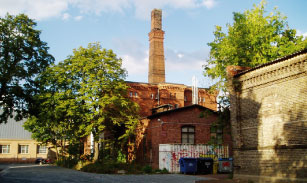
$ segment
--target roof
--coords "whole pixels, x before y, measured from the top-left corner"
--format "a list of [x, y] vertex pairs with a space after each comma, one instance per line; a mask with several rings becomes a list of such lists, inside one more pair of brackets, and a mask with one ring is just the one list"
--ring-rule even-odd
[[307, 48], [302, 50], [301, 50], [292, 54], [282, 57], [267, 63], [263, 64], [260, 65], [252, 68], [248, 70], [243, 71], [235, 75], [234, 77], [236, 77], [240, 76], [244, 74], [260, 68], [263, 67], [274, 64], [284, 61], [299, 55], [307, 53]]
[[158, 117], [162, 115], [165, 115], [170, 113], [177, 112], [192, 108], [197, 108], [205, 110], [209, 110], [213, 112], [214, 113], [215, 113], [217, 112], [213, 110], [197, 104], [192, 104], [194, 105], [191, 105], [183, 107], [170, 110], [161, 112], [159, 113], [157, 113], [147, 117], [147, 118], [152, 119], [156, 117]]
[[[177, 83], [171, 83], [167, 82], [157, 83], [150, 83], [142, 82], [128, 81], [124, 81], [127, 83], [140, 84], [144, 84], [158, 86], [159, 84], [163, 84], [176, 85], [181, 85], [186, 87], [190, 89], [191, 88], [193, 87], [188, 85]], [[204, 89], [208, 90], [210, 88], [204, 88], [198, 87], [198, 89]]]
[[3, 124], [5, 123], [0, 124], [0, 139], [18, 139], [25, 140], [29, 140], [33, 139], [31, 137], [32, 134], [29, 131], [25, 130], [23, 126], [26, 120], [27, 119], [24, 119], [21, 121], [16, 122], [13, 118], [9, 118], [7, 122], [7, 123]]

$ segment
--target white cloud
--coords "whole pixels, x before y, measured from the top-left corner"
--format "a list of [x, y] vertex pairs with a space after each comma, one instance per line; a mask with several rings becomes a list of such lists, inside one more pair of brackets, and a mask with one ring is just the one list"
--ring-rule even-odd
[[53, 17], [62, 17], [63, 20], [68, 20], [66, 11], [73, 7], [78, 9], [82, 13], [93, 13], [98, 15], [104, 12], [117, 12], [124, 13], [126, 9], [131, 8], [135, 8], [135, 15], [139, 18], [150, 18], [149, 12], [154, 8], [160, 8], [189, 9], [205, 7], [209, 9], [213, 8], [216, 4], [216, 0], [1, 0], [0, 12], [0, 16], [4, 16], [8, 12], [11, 14], [15, 14], [24, 13], [28, 15], [32, 18], [39, 20], [45, 19]]
[[216, 4], [217, 4], [215, 0], [204, 0], [202, 4], [209, 9], [213, 8]]
[[[122, 40], [124, 39], [117, 39], [113, 40], [114, 46], [118, 49], [114, 51], [123, 59], [123, 67], [127, 69], [129, 75], [134, 75], [147, 74], [148, 70], [149, 55], [147, 47], [142, 44], [136, 40], [128, 39]], [[165, 51], [165, 66], [167, 71], [170, 72], [176, 71], [177, 72], [190, 70], [189, 71], [202, 71], [202, 65], [204, 64], [207, 52], [204, 49], [192, 52], [179, 51], [167, 48]]]
[[71, 16], [70, 15], [69, 13], [64, 13], [62, 17], [63, 20], [69, 20]]
[[45, 19], [47, 18], [61, 16], [62, 12], [64, 12], [68, 7], [68, 0], [1, 0], [0, 12], [0, 16], [4, 16], [7, 13], [13, 14], [15, 15], [20, 13], [24, 13], [28, 15], [31, 18], [33, 18], [37, 20]]
[[307, 32], [305, 32], [305, 33], [300, 30], [297, 30], [297, 35], [299, 36], [303, 36], [305, 40], [307, 37]]
[[122, 57], [123, 63], [123, 67], [127, 69], [128, 73], [128, 75], [139, 75], [146, 74], [148, 69], [148, 57], [149, 53], [147, 47], [142, 44], [137, 40], [131, 39], [118, 39], [120, 38], [112, 40], [115, 48], [116, 48], [116, 52], [121, 59]]
[[177, 51], [172, 49], [166, 49], [165, 55], [166, 61], [165, 60], [166, 68], [170, 71], [176, 71], [195, 70], [201, 70], [202, 66], [203, 65], [205, 61], [205, 57], [206, 53], [205, 50], [200, 50], [192, 52]]
[[83, 16], [78, 16], [74, 17], [75, 22], [76, 21], [78, 21], [82, 20]]
[[177, 9], [189, 9], [205, 7], [209, 9], [213, 7], [216, 3], [214, 2], [217, 0], [200, 0], [202, 1], [196, 0], [145, 0], [147, 1], [141, 0], [134, 0], [135, 13], [138, 18], [150, 18], [150, 14], [149, 13], [152, 9], [157, 8], [158, 8], [162, 9], [166, 7]]
[[71, 3], [73, 5], [79, 8], [82, 13], [92, 13], [99, 14], [102, 12], [113, 12], [111, 11], [118, 12], [123, 12], [123, 9], [126, 8], [130, 7], [132, 1], [130, 0], [72, 0]]

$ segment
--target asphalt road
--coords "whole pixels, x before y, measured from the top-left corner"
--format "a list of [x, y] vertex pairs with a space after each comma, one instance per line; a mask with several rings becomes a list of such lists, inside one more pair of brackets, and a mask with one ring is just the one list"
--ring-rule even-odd
[[0, 165], [0, 169], [4, 169], [0, 173], [0, 183], [122, 183], [140, 183], [144, 182], [153, 183], [194, 183], [200, 180], [208, 180], [208, 178], [189, 175], [175, 174], [165, 174], [161, 175], [157, 174], [153, 175], [124, 175], [102, 174], [98, 174], [82, 172], [60, 167], [48, 165]]

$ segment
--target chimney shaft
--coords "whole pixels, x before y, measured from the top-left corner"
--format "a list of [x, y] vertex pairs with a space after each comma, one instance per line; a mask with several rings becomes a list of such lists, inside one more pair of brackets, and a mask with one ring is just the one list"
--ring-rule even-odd
[[154, 9], [151, 13], [151, 31], [149, 34], [149, 40], [150, 44], [149, 53], [149, 61], [148, 82], [151, 83], [164, 83], [165, 81], [165, 70], [164, 51], [164, 47], [163, 43], [164, 39], [164, 32], [162, 29], [162, 10]]

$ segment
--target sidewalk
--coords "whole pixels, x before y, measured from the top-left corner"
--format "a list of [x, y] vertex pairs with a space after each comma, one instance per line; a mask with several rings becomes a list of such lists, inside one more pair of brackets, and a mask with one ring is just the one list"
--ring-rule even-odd
[[241, 180], [229, 179], [229, 174], [210, 174], [206, 175], [196, 175], [199, 177], [211, 178], [213, 180], [204, 180], [196, 181], [196, 183], [247, 183], [249, 182], [245, 180]]

